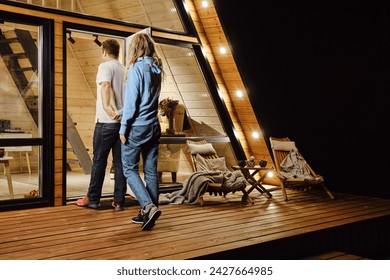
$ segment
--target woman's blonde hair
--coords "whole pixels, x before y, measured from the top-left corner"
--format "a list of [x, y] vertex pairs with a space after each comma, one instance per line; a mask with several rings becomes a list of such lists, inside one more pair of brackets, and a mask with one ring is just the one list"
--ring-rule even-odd
[[127, 75], [129, 67], [136, 62], [137, 58], [147, 56], [152, 57], [156, 61], [158, 66], [163, 70], [162, 63], [160, 58], [157, 53], [154, 41], [152, 39], [148, 34], [144, 33], [136, 33], [132, 39], [129, 45], [128, 55], [128, 59], [126, 65], [126, 81], [127, 79]]

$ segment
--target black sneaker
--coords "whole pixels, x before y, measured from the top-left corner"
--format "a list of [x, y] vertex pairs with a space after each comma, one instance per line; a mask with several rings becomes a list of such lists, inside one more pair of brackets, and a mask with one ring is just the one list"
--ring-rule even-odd
[[132, 218], [132, 223], [139, 224], [143, 224], [143, 215], [141, 214], [141, 210], [140, 210], [137, 216], [133, 217]]
[[156, 220], [158, 219], [162, 212], [153, 204], [152, 204], [145, 206], [145, 210], [143, 209], [142, 208], [141, 212], [143, 216], [143, 223], [141, 229], [144, 230], [148, 230], [154, 227]]

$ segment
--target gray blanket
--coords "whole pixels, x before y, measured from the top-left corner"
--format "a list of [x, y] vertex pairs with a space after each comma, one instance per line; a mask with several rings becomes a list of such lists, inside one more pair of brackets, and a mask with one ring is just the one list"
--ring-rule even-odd
[[281, 170], [278, 173], [279, 178], [284, 179], [296, 178], [309, 179], [309, 180], [314, 179], [308, 167], [304, 158], [295, 150], [291, 150], [284, 160], [281, 162], [280, 166]]
[[246, 181], [243, 175], [240, 171], [232, 171], [234, 172], [226, 171], [201, 171], [191, 174], [183, 183], [183, 187], [181, 190], [173, 192], [168, 195], [169, 200], [171, 204], [195, 204], [198, 200], [207, 190], [208, 183], [223, 183], [223, 185], [239, 188], [246, 185]]

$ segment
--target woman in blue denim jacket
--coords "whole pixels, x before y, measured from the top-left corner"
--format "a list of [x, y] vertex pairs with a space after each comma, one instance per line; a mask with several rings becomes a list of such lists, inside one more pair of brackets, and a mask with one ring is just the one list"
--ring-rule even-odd
[[[122, 162], [124, 174], [131, 189], [138, 200], [141, 207], [138, 216], [132, 218], [133, 223], [142, 223], [141, 230], [149, 230], [154, 226], [156, 221], [161, 214], [161, 210], [158, 209], [159, 189], [159, 184], [157, 167], [158, 147], [161, 134], [160, 125], [158, 119], [158, 106], [163, 73], [161, 61], [156, 52], [154, 43], [148, 34], [144, 33], [139, 33], [134, 35], [129, 47], [129, 59], [127, 63], [127, 72], [125, 92], [125, 100], [122, 113], [121, 127], [119, 132], [122, 145]], [[144, 181], [140, 178], [139, 168], [140, 158], [142, 154], [143, 165]]]

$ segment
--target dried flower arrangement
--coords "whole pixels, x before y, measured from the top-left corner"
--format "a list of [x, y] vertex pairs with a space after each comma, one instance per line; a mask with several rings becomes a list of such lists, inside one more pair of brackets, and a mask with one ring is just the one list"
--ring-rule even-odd
[[175, 134], [175, 130], [173, 126], [174, 120], [174, 113], [179, 103], [179, 100], [175, 100], [168, 97], [164, 99], [159, 102], [159, 107], [160, 113], [162, 116], [166, 116], [168, 120], [168, 127], [165, 132], [167, 134]]
[[179, 103], [179, 100], [175, 100], [168, 97], [160, 101], [159, 104], [160, 113], [162, 116], [166, 116], [170, 120], [173, 116], [175, 110]]

